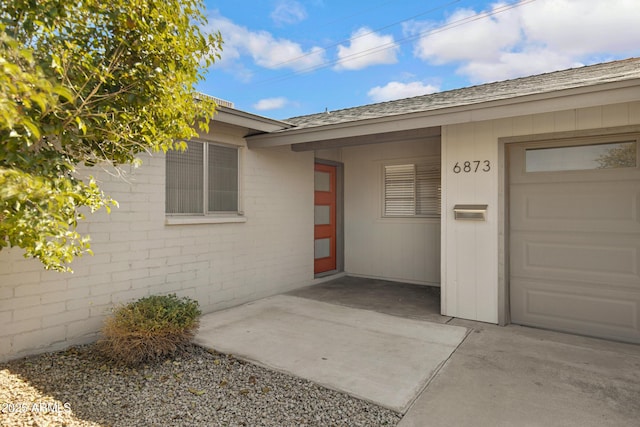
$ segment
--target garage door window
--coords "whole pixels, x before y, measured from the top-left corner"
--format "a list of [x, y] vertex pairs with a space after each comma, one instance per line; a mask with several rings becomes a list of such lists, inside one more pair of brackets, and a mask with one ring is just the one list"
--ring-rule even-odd
[[543, 172], [566, 171], [637, 167], [637, 141], [625, 141], [613, 143], [546, 148], [531, 148], [526, 150], [526, 172]]

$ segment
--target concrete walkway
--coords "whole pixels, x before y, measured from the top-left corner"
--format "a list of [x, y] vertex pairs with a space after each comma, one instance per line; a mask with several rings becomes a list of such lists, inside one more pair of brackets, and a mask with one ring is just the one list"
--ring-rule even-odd
[[307, 379], [332, 389], [338, 390], [402, 413], [406, 410], [467, 334], [467, 328], [410, 319], [287, 295], [278, 295], [241, 306], [203, 316], [195, 340], [197, 344], [252, 361], [261, 365]]
[[512, 325], [505, 327], [439, 316], [439, 294], [436, 289], [404, 284], [346, 277], [340, 279], [204, 316], [196, 342], [223, 352], [229, 352], [266, 366], [291, 373], [401, 412], [407, 411], [398, 427], [449, 426], [640, 426], [640, 345], [625, 344]]

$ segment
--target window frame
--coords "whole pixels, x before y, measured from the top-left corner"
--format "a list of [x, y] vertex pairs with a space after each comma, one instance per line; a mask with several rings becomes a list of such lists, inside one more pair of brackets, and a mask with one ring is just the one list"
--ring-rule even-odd
[[[409, 220], [413, 219], [428, 220], [441, 220], [442, 198], [442, 173], [441, 158], [432, 158], [410, 159], [401, 161], [387, 162], [381, 165], [381, 218], [385, 220]], [[387, 209], [388, 194], [387, 193], [387, 167], [412, 166], [414, 171], [413, 182], [413, 207], [412, 205], [413, 214], [409, 215], [397, 214], [390, 214]], [[438, 172], [438, 180], [436, 190], [436, 208], [427, 213], [417, 213], [420, 206], [418, 199], [419, 186], [417, 185], [418, 181], [418, 167], [437, 168]]]
[[[167, 187], [168, 183], [167, 179], [168, 156], [165, 160], [165, 221], [167, 225], [180, 224], [225, 223], [226, 222], [246, 222], [244, 215], [242, 203], [243, 199], [242, 194], [242, 161], [243, 153], [242, 146], [221, 143], [203, 139], [195, 138], [188, 141], [203, 144], [202, 157], [202, 212], [182, 213], [177, 212], [173, 213], [167, 212]], [[210, 169], [209, 160], [210, 146], [217, 146], [227, 148], [235, 149], [237, 154], [237, 173], [236, 177], [237, 189], [237, 209], [233, 211], [209, 211], [209, 173]]]
[[[601, 141], [588, 141], [578, 140], [570, 142], [564, 145], [532, 147], [525, 150], [524, 172], [528, 174], [571, 173], [627, 169], [635, 169], [640, 167], [640, 138], [636, 137], [631, 138], [605, 139]], [[548, 163], [537, 167], [533, 167], [534, 159], [527, 157], [529, 153], [540, 152], [549, 152], [563, 150], [569, 151], [609, 146], [621, 145], [622, 144], [632, 144], [633, 149], [635, 156], [634, 165], [609, 166], [593, 167], [556, 166]], [[575, 151], [570, 154], [580, 154]], [[595, 162], [598, 159], [591, 159]], [[532, 164], [528, 164], [530, 159]], [[544, 159], [539, 160], [544, 162]]]

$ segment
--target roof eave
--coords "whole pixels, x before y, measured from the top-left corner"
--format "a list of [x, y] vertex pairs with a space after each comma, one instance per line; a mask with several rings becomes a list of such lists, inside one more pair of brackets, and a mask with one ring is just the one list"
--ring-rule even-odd
[[292, 128], [292, 124], [286, 122], [268, 118], [221, 105], [216, 107], [216, 114], [213, 120], [215, 122], [219, 122], [245, 128], [249, 130], [249, 135], [273, 132], [281, 131], [285, 129]]
[[281, 132], [256, 135], [247, 138], [249, 148], [272, 147], [370, 135], [393, 131], [401, 131], [503, 118], [611, 104], [635, 101], [640, 100], [640, 78], [621, 81], [561, 90], [552, 92], [527, 95], [517, 97], [443, 108], [413, 113], [306, 128], [290, 128]]

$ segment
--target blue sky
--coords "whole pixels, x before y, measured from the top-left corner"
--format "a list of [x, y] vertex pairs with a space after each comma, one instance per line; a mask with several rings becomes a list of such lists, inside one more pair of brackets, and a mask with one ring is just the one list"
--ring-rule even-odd
[[220, 31], [225, 42], [221, 59], [207, 71], [206, 80], [198, 85], [199, 91], [233, 102], [238, 109], [278, 119], [402, 98], [624, 58], [640, 56], [640, 0], [531, 0], [494, 2], [475, 0], [254, 0], [206, 0], [208, 24], [204, 31]]

